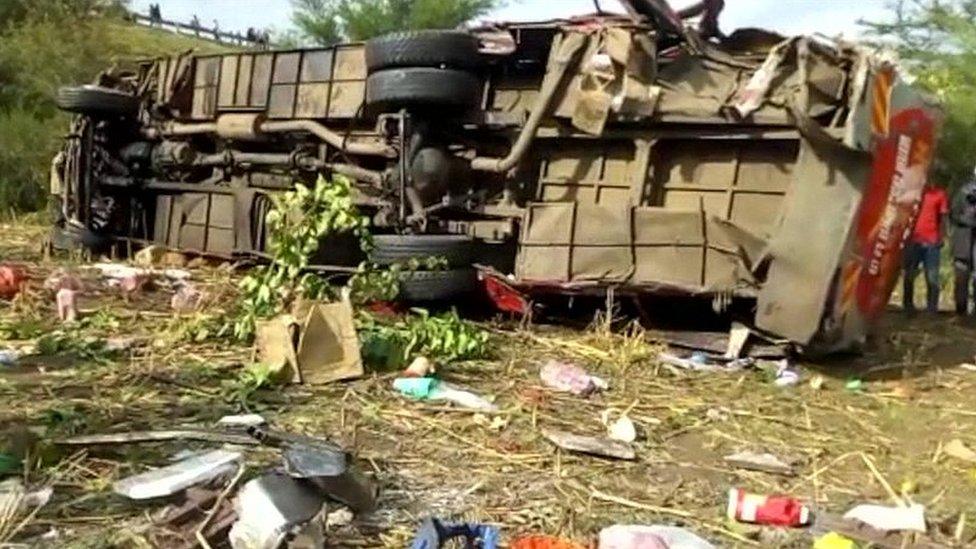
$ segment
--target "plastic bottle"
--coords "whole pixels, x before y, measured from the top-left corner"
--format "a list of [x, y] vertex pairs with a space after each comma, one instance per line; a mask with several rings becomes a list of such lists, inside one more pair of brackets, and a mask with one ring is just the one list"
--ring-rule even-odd
[[729, 490], [728, 511], [729, 518], [743, 522], [766, 525], [795, 527], [809, 525], [811, 518], [810, 509], [796, 499], [783, 496], [767, 496], [748, 493], [740, 489], [734, 488]]

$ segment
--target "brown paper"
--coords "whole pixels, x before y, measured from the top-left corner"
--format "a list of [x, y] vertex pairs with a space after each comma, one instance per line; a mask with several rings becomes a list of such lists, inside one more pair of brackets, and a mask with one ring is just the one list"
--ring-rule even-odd
[[276, 378], [285, 381], [315, 385], [359, 377], [364, 373], [351, 303], [345, 299], [337, 303], [304, 302], [294, 308], [299, 320], [293, 315], [282, 315], [271, 320], [258, 323], [255, 344], [258, 360], [273, 369]]

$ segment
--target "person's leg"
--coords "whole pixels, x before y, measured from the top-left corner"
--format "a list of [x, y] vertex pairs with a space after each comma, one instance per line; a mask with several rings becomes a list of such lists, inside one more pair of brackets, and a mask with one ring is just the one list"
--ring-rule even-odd
[[968, 307], [970, 288], [972, 273], [968, 264], [964, 261], [954, 260], [954, 282], [955, 306], [957, 314], [962, 315], [968, 314]]
[[934, 314], [938, 312], [940, 297], [940, 288], [941, 246], [937, 245], [924, 246], [924, 265], [927, 290], [927, 311]]
[[914, 286], [917, 275], [917, 268], [920, 260], [919, 253], [920, 246], [914, 243], [908, 243], [905, 249], [904, 256], [903, 291], [903, 309], [907, 312], [911, 312], [915, 310], [914, 301]]

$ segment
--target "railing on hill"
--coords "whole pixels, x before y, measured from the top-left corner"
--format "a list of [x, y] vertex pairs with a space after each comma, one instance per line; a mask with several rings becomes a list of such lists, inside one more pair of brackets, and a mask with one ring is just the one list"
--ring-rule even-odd
[[259, 49], [268, 49], [270, 44], [269, 38], [266, 32], [256, 30], [253, 36], [249, 30], [248, 35], [232, 32], [223, 31], [216, 28], [209, 28], [196, 23], [186, 23], [168, 20], [134, 12], [130, 12], [129, 16], [132, 21], [140, 25], [169, 31], [175, 33], [229, 45]]

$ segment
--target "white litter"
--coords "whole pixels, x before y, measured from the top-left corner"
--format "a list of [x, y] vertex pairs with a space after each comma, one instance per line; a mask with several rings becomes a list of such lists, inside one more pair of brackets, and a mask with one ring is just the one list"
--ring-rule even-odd
[[244, 414], [240, 415], [231, 415], [225, 416], [218, 420], [217, 425], [223, 427], [244, 428], [248, 427], [265, 425], [267, 422], [263, 417], [257, 414]]
[[925, 507], [919, 503], [906, 507], [893, 507], [865, 504], [856, 506], [844, 515], [845, 519], [859, 521], [881, 531], [914, 531], [923, 533], [927, 531], [924, 515]]
[[117, 481], [112, 487], [115, 492], [130, 499], [139, 500], [169, 496], [189, 487], [233, 472], [242, 458], [242, 453], [224, 450], [216, 450], [205, 454], [189, 458], [171, 465]]

